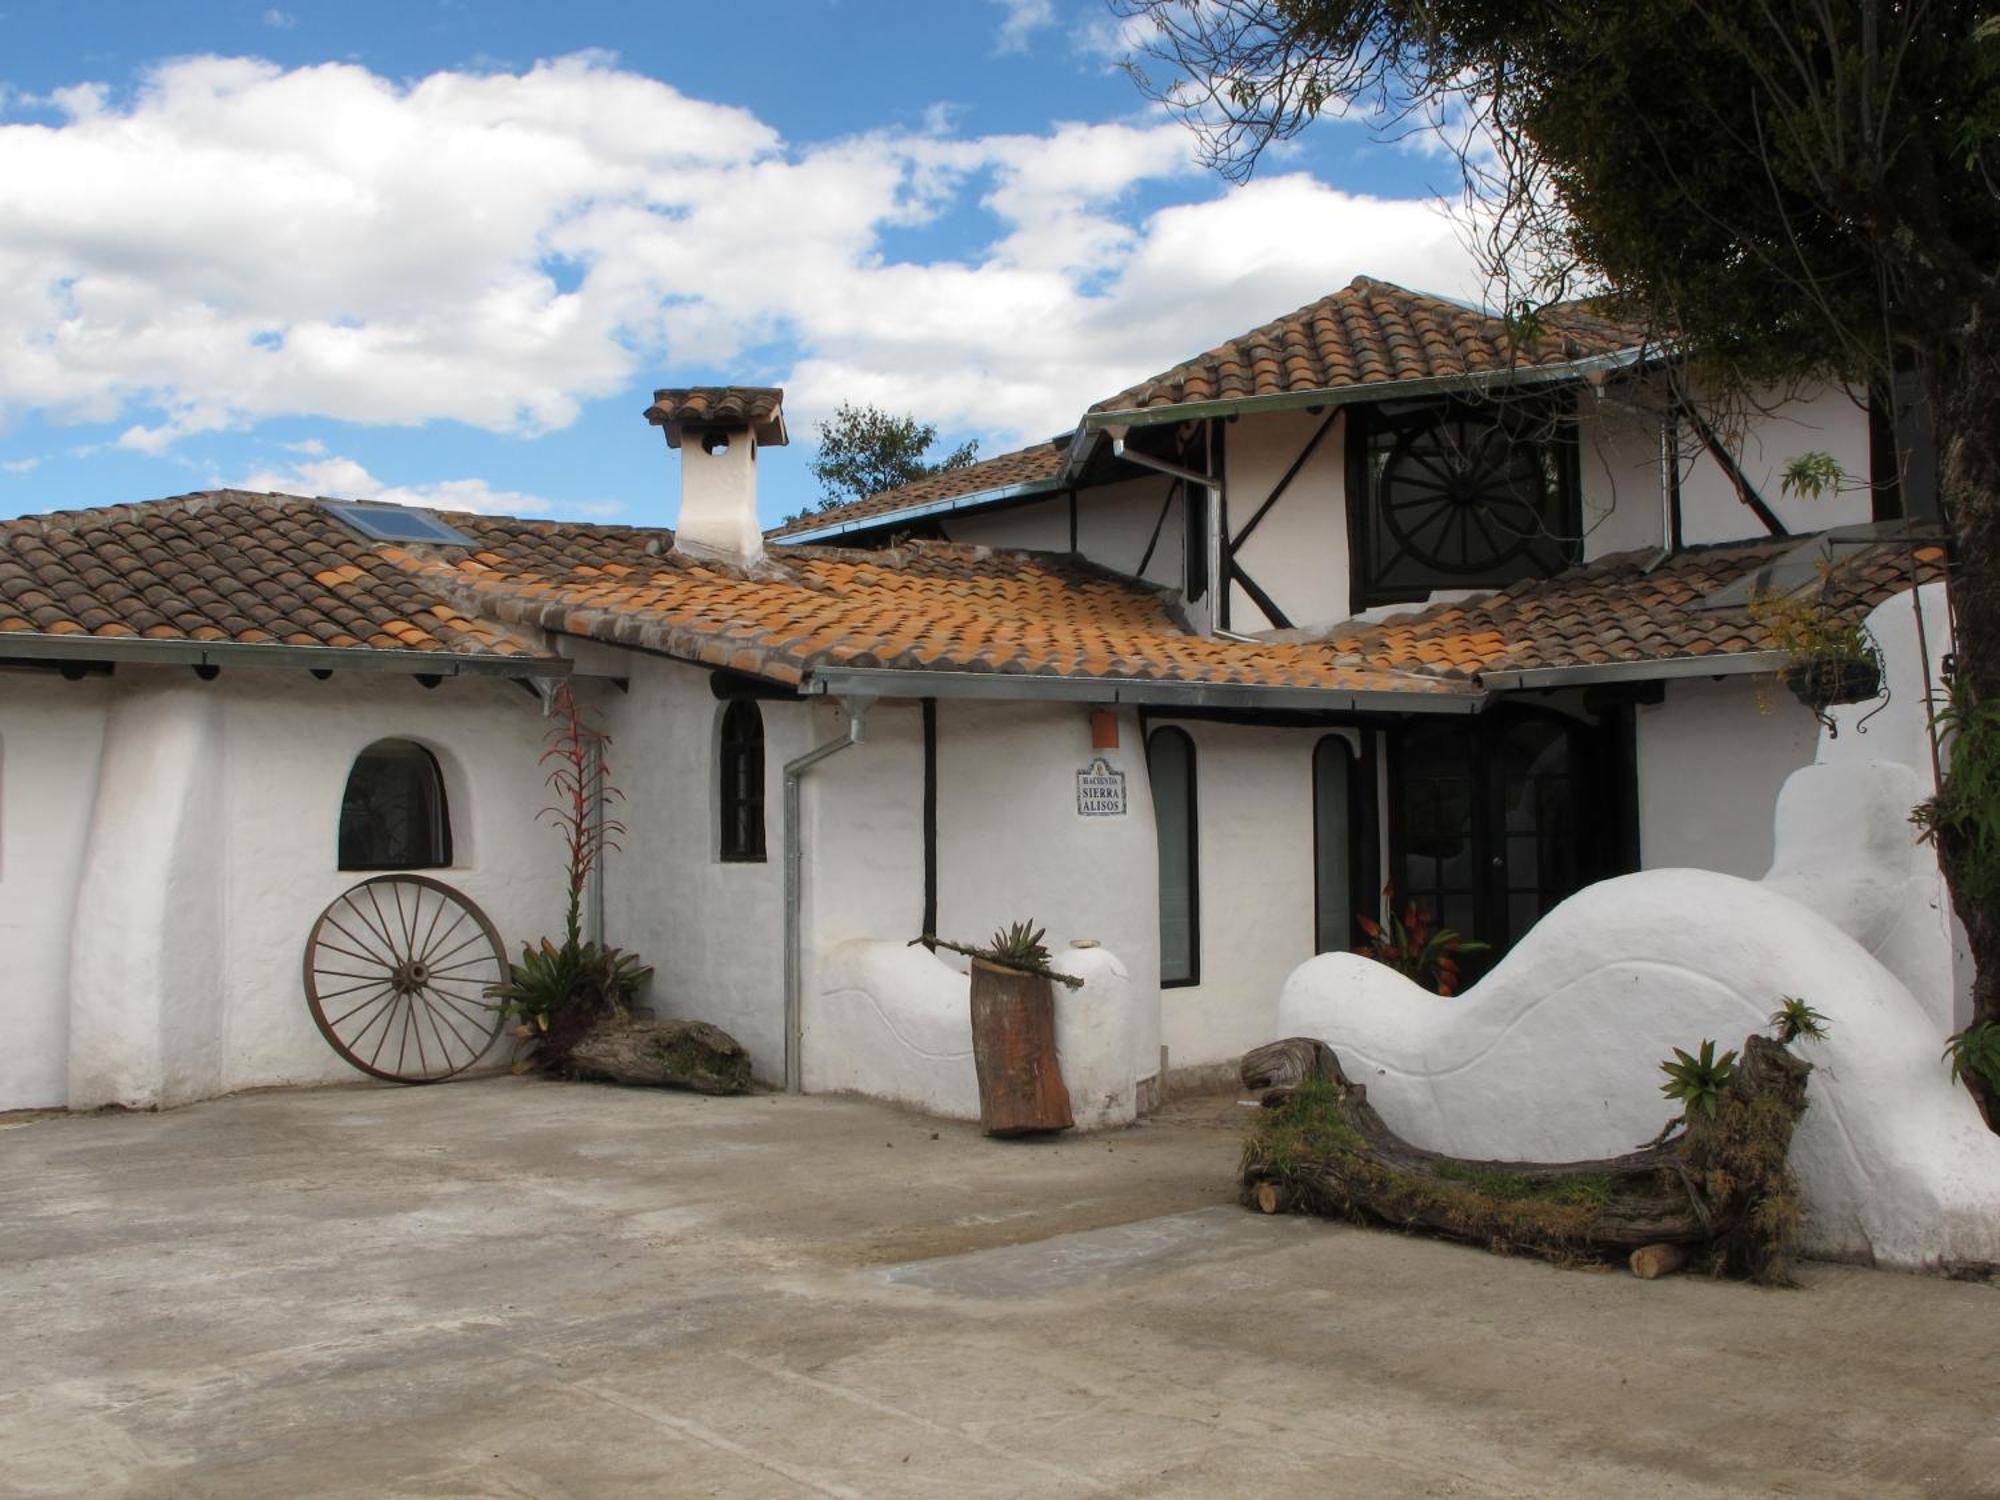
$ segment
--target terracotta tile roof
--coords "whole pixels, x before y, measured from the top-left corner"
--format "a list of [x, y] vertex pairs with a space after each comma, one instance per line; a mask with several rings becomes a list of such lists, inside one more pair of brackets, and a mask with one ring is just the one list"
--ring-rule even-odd
[[0, 521], [0, 656], [9, 634], [38, 632], [46, 635], [419, 651], [479, 655], [542, 655], [529, 636], [478, 616], [386, 558], [381, 544], [367, 540], [310, 500], [224, 491], [173, 499]]
[[1536, 336], [1518, 339], [1499, 317], [1367, 277], [1357, 277], [1348, 287], [1227, 342], [1092, 406], [1091, 412], [1139, 410], [1184, 404], [1356, 387], [1389, 382], [1558, 366], [1584, 357], [1614, 354], [1641, 345], [1643, 329], [1598, 315], [1586, 303], [1568, 303], [1544, 310]]
[[[1643, 326], [1602, 316], [1586, 302], [1571, 302], [1543, 310], [1539, 334], [1523, 343], [1498, 318], [1451, 301], [1359, 276], [1349, 286], [1091, 406], [1091, 413], [1139, 410], [1210, 401], [1350, 388], [1387, 382], [1559, 366], [1579, 358], [1615, 354], [1645, 343]], [[1067, 444], [1038, 445], [793, 520], [767, 534], [778, 538], [875, 517], [886, 518], [937, 500], [1056, 476]]]
[[816, 666], [958, 671], [1458, 695], [1465, 685], [1338, 665], [1322, 645], [1243, 643], [1206, 639], [1185, 631], [1160, 591], [1067, 559], [941, 543], [913, 543], [879, 552], [798, 545], [749, 574], [638, 545], [633, 537], [548, 537], [488, 523], [489, 546], [449, 564], [437, 558], [409, 559], [426, 573], [451, 565], [482, 611], [512, 623], [536, 625], [795, 683]]
[[853, 502], [802, 515], [765, 534], [775, 539], [878, 516], [887, 516], [922, 505], [984, 491], [1052, 480], [1061, 469], [1066, 441], [1050, 441], [983, 460], [955, 470], [937, 474]]
[[548, 659], [542, 630], [582, 636], [797, 683], [814, 666], [885, 667], [1462, 695], [1465, 685], [1338, 665], [1322, 645], [1239, 643], [1205, 639], [1185, 631], [1162, 592], [1068, 559], [933, 543], [870, 552], [800, 545], [749, 574], [682, 556], [665, 530], [439, 513], [474, 543], [469, 548], [405, 545], [368, 540], [308, 498], [225, 492], [0, 522], [0, 657], [11, 634], [417, 651]]
[[[1799, 536], [1685, 551], [1647, 571], [1657, 551], [1628, 552], [1469, 601], [1434, 606], [1376, 624], [1337, 627], [1323, 637], [1342, 664], [1378, 670], [1392, 669], [1466, 680], [1480, 674], [1625, 662], [1651, 662], [1772, 650], [1777, 644], [1746, 610], [1696, 608], [1706, 596], [1806, 543]], [[1943, 551], [1935, 542], [1881, 542], [1843, 556], [1832, 575], [1829, 597], [1843, 614], [1857, 616], [1911, 585], [1913, 564], [1919, 582], [1942, 576]]]
[[788, 441], [782, 421], [783, 392], [781, 388], [731, 386], [659, 389], [655, 391], [653, 404], [643, 413], [651, 424], [667, 428], [670, 443], [678, 447], [678, 433], [684, 427], [750, 427], [757, 430], [757, 441], [767, 446], [781, 445]]

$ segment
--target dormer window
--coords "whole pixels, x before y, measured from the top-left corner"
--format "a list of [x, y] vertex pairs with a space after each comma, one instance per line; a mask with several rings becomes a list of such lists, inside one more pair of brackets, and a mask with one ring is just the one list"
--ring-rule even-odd
[[1580, 525], [1575, 438], [1566, 402], [1509, 397], [1480, 402], [1405, 402], [1352, 410], [1349, 490], [1355, 497], [1354, 607], [1423, 600], [1434, 590], [1495, 587], [1559, 572], [1578, 557]]

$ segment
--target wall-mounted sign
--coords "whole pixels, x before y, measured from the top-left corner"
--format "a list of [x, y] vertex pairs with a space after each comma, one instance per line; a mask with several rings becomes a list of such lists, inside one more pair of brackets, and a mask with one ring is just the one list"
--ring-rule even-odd
[[1077, 812], [1082, 816], [1123, 816], [1127, 813], [1126, 779], [1123, 772], [1113, 768], [1103, 756], [1093, 758], [1089, 765], [1076, 773]]

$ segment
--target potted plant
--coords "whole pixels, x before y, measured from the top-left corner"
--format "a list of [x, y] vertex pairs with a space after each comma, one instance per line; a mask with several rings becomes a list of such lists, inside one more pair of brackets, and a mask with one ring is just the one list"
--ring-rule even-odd
[[1083, 981], [1051, 969], [1042, 929], [1023, 921], [995, 933], [986, 947], [972, 947], [927, 935], [918, 940], [933, 948], [941, 947], [970, 957], [970, 997], [974, 1057], [980, 1096], [982, 1130], [990, 1136], [1009, 1136], [1065, 1130], [1074, 1125], [1069, 1094], [1061, 1073], [1055, 1045], [1053, 983], [1077, 989]]
[[1861, 622], [1833, 609], [1822, 596], [1765, 595], [1750, 604], [1751, 618], [1763, 627], [1788, 660], [1778, 677], [1800, 701], [1822, 718], [1833, 705], [1866, 702], [1881, 695], [1882, 669], [1879, 650]]
[[1464, 938], [1454, 929], [1446, 927], [1432, 928], [1430, 916], [1412, 899], [1399, 914], [1395, 908], [1393, 882], [1384, 885], [1381, 921], [1365, 913], [1356, 914], [1356, 922], [1366, 940], [1352, 951], [1395, 970], [1443, 997], [1453, 996], [1459, 986], [1461, 956], [1487, 951], [1490, 944]]

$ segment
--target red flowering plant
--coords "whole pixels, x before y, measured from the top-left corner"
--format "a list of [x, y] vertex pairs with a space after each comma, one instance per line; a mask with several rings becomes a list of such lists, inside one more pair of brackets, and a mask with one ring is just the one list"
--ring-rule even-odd
[[1413, 900], [1406, 902], [1400, 914], [1396, 911], [1393, 882], [1384, 885], [1381, 920], [1359, 912], [1355, 919], [1366, 940], [1352, 951], [1391, 968], [1442, 996], [1453, 996], [1460, 979], [1459, 956], [1488, 950], [1490, 944], [1464, 938], [1452, 927], [1433, 927], [1431, 916]]
[[[487, 991], [518, 1024], [514, 1035], [525, 1043], [533, 1043], [533, 1062], [552, 1071], [562, 1071], [571, 1049], [601, 1020], [621, 1013], [650, 980], [653, 970], [633, 955], [582, 937], [582, 905], [590, 875], [608, 851], [618, 849], [624, 826], [605, 812], [606, 805], [622, 796], [609, 782], [605, 753], [611, 739], [580, 706], [567, 683], [555, 690], [549, 732], [541, 759], [554, 800], [537, 815], [553, 824], [562, 836], [566, 856], [567, 894], [564, 940], [524, 945], [520, 963], [510, 964], [508, 978]], [[516, 1061], [517, 1072], [528, 1065], [525, 1058]]]

